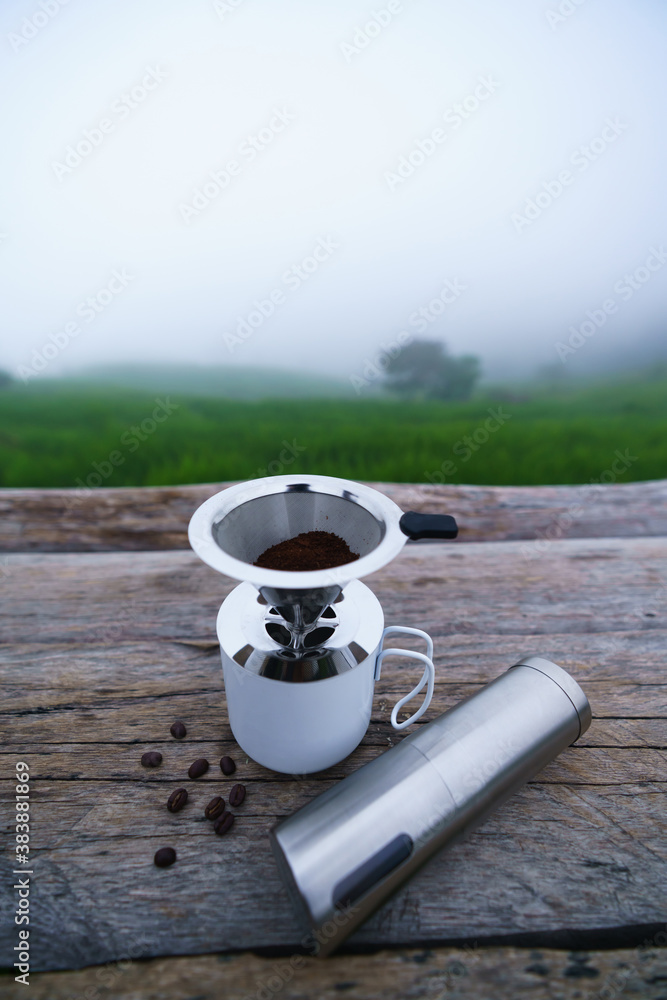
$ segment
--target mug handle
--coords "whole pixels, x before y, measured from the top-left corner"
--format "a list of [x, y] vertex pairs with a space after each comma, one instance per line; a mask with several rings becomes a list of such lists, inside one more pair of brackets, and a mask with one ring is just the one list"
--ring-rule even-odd
[[[417, 686], [408, 694], [396, 703], [392, 710], [391, 717], [391, 723], [394, 729], [403, 730], [415, 722], [425, 713], [432, 699], [434, 688], [433, 643], [431, 637], [425, 632], [417, 628], [394, 626], [388, 626], [383, 630], [382, 643], [389, 634], [406, 634], [415, 635], [425, 639], [427, 646], [427, 654], [398, 648], [381, 649], [376, 662], [375, 681], [380, 678], [382, 661], [388, 655], [399, 655], [421, 661], [425, 666], [423, 675]], [[421, 692], [426, 683], [427, 691], [423, 701], [418, 710], [406, 720], [400, 723], [397, 721], [398, 713], [405, 704]]]

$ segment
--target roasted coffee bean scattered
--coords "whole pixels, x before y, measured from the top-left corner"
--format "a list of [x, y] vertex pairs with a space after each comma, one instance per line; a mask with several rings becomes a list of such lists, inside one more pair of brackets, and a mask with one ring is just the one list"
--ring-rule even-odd
[[191, 779], [197, 779], [206, 773], [209, 768], [209, 762], [204, 758], [199, 758], [192, 763], [188, 771], [188, 774]]
[[220, 761], [220, 767], [222, 771], [226, 776], [230, 776], [232, 774], [236, 771], [236, 766], [234, 762], [231, 757], [227, 756], [223, 756]]
[[176, 853], [174, 849], [170, 847], [165, 847], [158, 849], [154, 856], [154, 862], [156, 866], [163, 868], [172, 865], [176, 860]]
[[221, 816], [225, 809], [225, 800], [219, 796], [215, 796], [206, 806], [204, 814], [207, 819], [214, 820]]
[[172, 792], [167, 801], [167, 807], [170, 812], [175, 813], [181, 810], [186, 804], [188, 800], [188, 791], [184, 788], [179, 788]]
[[214, 830], [216, 834], [221, 835], [225, 834], [230, 830], [234, 823], [234, 815], [226, 810], [216, 821], [214, 825]]
[[187, 732], [186, 728], [182, 721], [178, 720], [173, 723], [170, 729], [171, 734], [174, 738], [178, 739], [182, 739], [186, 736]]
[[229, 804], [233, 807], [239, 807], [243, 802], [246, 795], [246, 790], [244, 784], [236, 784], [231, 790], [229, 794]]
[[309, 531], [301, 533], [295, 537], [279, 543], [268, 548], [256, 560], [255, 565], [264, 568], [288, 571], [311, 571], [331, 568], [357, 560], [359, 555], [351, 551], [347, 543], [339, 536], [331, 532], [323, 531]]
[[162, 754], [157, 751], [150, 751], [145, 753], [141, 757], [141, 764], [145, 767], [151, 768], [159, 766], [163, 759]]

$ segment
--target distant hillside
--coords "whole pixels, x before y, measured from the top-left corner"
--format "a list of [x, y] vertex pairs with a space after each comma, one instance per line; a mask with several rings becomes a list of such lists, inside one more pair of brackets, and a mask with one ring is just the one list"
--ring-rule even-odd
[[220, 397], [251, 400], [286, 397], [293, 398], [322, 397], [338, 398], [354, 396], [354, 390], [349, 380], [317, 374], [291, 372], [267, 368], [155, 364], [128, 364], [91, 367], [62, 379], [62, 384], [89, 385], [93, 384], [134, 389], [150, 392], [175, 393], [192, 396]]

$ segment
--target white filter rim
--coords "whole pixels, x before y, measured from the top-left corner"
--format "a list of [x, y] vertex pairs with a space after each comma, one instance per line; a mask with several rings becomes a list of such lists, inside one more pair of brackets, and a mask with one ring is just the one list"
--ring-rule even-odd
[[[258, 588], [269, 587], [285, 590], [310, 590], [333, 586], [344, 586], [352, 580], [368, 575], [390, 562], [401, 550], [408, 538], [398, 525], [403, 512], [392, 500], [373, 488], [349, 480], [328, 476], [292, 474], [251, 480], [228, 487], [206, 500], [193, 514], [188, 527], [188, 535], [191, 546], [200, 559], [216, 570], [234, 579], [250, 582]], [[221, 548], [214, 534], [214, 527], [236, 508], [253, 499], [292, 491], [321, 493], [345, 499], [357, 504], [374, 517], [381, 527], [382, 537], [378, 545], [370, 552], [353, 562], [329, 569], [304, 572], [290, 572], [262, 568], [235, 558]], [[302, 491], [293, 488], [302, 486]]]

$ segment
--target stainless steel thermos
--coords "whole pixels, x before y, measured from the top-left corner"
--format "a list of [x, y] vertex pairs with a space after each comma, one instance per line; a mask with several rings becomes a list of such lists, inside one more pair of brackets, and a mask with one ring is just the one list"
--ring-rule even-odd
[[304, 909], [320, 956], [330, 953], [437, 851], [481, 822], [487, 815], [589, 728], [592, 710], [583, 691], [567, 672], [544, 657], [532, 656], [522, 660], [471, 697], [429, 723], [321, 795], [270, 831], [273, 851], [286, 884]]

